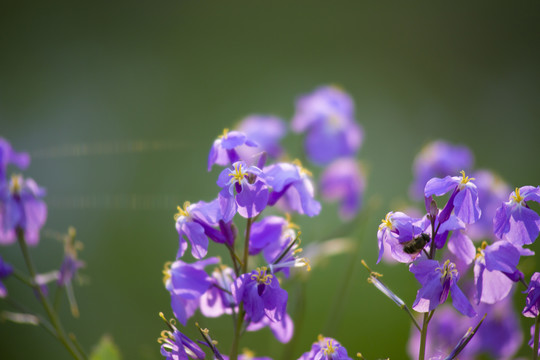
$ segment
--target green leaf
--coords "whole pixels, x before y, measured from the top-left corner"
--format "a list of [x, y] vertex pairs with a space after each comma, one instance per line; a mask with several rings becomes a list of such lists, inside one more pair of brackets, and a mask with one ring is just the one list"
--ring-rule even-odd
[[99, 343], [94, 347], [90, 356], [90, 360], [121, 360], [121, 356], [117, 346], [114, 343], [111, 337], [105, 334], [101, 339]]

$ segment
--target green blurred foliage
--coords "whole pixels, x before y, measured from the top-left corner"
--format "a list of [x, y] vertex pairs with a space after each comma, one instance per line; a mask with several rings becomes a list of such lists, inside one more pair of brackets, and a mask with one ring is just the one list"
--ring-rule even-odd
[[[25, 2], [5, 1], [0, 12], [0, 135], [10, 140], [16, 149], [29, 151], [34, 158], [26, 174], [48, 189], [49, 216], [39, 248], [30, 249], [40, 271], [60, 267], [62, 245], [47, 233], [66, 231], [71, 224], [86, 247], [80, 256], [87, 263], [84, 286], [75, 288], [81, 316], [73, 320], [67, 307], [61, 313], [67, 327], [87, 349], [106, 333], [113, 335], [124, 357], [131, 359], [160, 359], [157, 337], [164, 326], [157, 313], [172, 314], [161, 278], [163, 263], [174, 259], [178, 244], [173, 218], [177, 203], [212, 199], [218, 190], [215, 184], [218, 170], [206, 173], [206, 159], [213, 138], [250, 113], [270, 113], [291, 119], [295, 98], [323, 84], [338, 83], [356, 99], [357, 117], [367, 136], [359, 156], [368, 171], [368, 187], [362, 225], [352, 228], [360, 256], [373, 265], [377, 256], [376, 231], [380, 219], [397, 204], [406, 204], [413, 157], [425, 143], [440, 138], [468, 145], [476, 155], [476, 167], [493, 169], [513, 186], [539, 183], [540, 169], [534, 164], [540, 151], [539, 131], [540, 64], [538, 2], [448, 2], [271, 1], [175, 1], [151, 2]], [[295, 358], [308, 349], [319, 333], [339, 339], [353, 354], [360, 350], [367, 358], [404, 358], [410, 324], [406, 316], [365, 281], [366, 275], [356, 262], [347, 291], [340, 292], [352, 256], [340, 255], [312, 269], [307, 282], [288, 287], [292, 298], [304, 287], [306, 296], [296, 301], [306, 313], [293, 347], [286, 350]], [[0, 325], [1, 358], [42, 358], [69, 359], [64, 349], [40, 329], [5, 323]], [[340, 223], [335, 214], [336, 205], [328, 205], [317, 219], [298, 218], [306, 244], [326, 239]], [[386, 283], [407, 302], [412, 304], [418, 284], [403, 266], [380, 265]], [[283, 349], [265, 330], [247, 334], [241, 345], [280, 359]], [[195, 319], [210, 329], [222, 348], [228, 348], [231, 325], [229, 319], [204, 319], [198, 314]], [[8, 278], [9, 291], [39, 311], [30, 291]], [[24, 265], [16, 246], [0, 249], [1, 255], [22, 269]], [[301, 152], [301, 137], [290, 135], [285, 141], [292, 154]], [[197, 338], [196, 328], [189, 326], [185, 333]], [[522, 306], [523, 298], [518, 295], [515, 308]]]

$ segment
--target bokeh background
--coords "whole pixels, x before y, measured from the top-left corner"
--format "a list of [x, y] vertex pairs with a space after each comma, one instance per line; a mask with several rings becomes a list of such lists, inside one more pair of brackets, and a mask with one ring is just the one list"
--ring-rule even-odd
[[[16, 149], [29, 151], [34, 160], [26, 173], [48, 189], [49, 216], [40, 245], [31, 251], [41, 272], [57, 268], [61, 262], [62, 244], [49, 235], [75, 227], [85, 247], [80, 257], [86, 261], [85, 285], [75, 289], [82, 316], [72, 320], [67, 310], [62, 313], [67, 328], [75, 333], [88, 351], [105, 332], [113, 337], [125, 359], [159, 359], [159, 346], [156, 341], [164, 325], [157, 315], [160, 310], [170, 315], [169, 297], [161, 282], [163, 263], [174, 259], [178, 244], [173, 218], [178, 203], [213, 199], [218, 189], [215, 183], [218, 171], [206, 172], [207, 155], [214, 137], [250, 113], [275, 114], [289, 120], [294, 112], [294, 99], [322, 84], [339, 84], [356, 100], [357, 118], [365, 130], [365, 141], [359, 156], [368, 172], [366, 202], [371, 204], [356, 224], [348, 225], [360, 247], [358, 255], [373, 265], [377, 255], [376, 233], [379, 220], [396, 205], [406, 203], [413, 159], [424, 143], [440, 138], [469, 146], [476, 156], [476, 167], [493, 169], [513, 186], [539, 183], [540, 127], [540, 4], [536, 2], [467, 2], [251, 1], [175, 1], [143, 2], [26, 2], [4, 1], [0, 7], [0, 135], [10, 140]], [[368, 358], [406, 358], [405, 347], [410, 327], [407, 317], [366, 282], [366, 272], [355, 264], [347, 291], [340, 290], [354, 255], [348, 254], [332, 257], [312, 270], [306, 285], [305, 319], [289, 352], [295, 358], [309, 349], [319, 332], [339, 339], [353, 355], [359, 350]], [[69, 359], [67, 352], [41, 329], [0, 322], [1, 359]], [[328, 205], [317, 219], [298, 217], [305, 243], [320, 241], [333, 230], [345, 226], [335, 217], [336, 206]], [[403, 266], [379, 265], [387, 283], [411, 304], [417, 289], [416, 282]], [[246, 336], [242, 344], [261, 354], [283, 359], [283, 347], [266, 331]], [[204, 322], [226, 350], [230, 340], [230, 319]], [[12, 279], [5, 281], [13, 295], [27, 298], [27, 305], [38, 310], [30, 292]], [[17, 246], [0, 248], [2, 257], [24, 268]], [[301, 137], [291, 134], [285, 141], [292, 154], [301, 152]], [[516, 308], [522, 307], [523, 297], [518, 295]], [[185, 332], [196, 335], [192, 324]], [[300, 291], [292, 285], [291, 294]]]

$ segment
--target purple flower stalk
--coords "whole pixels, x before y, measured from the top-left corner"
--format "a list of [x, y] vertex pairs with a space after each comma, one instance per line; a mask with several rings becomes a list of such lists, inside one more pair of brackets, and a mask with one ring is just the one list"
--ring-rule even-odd
[[464, 171], [461, 171], [462, 176], [447, 176], [443, 179], [439, 178], [434, 178], [428, 181], [424, 190], [425, 197], [429, 198], [434, 195], [441, 196], [451, 191], [453, 191], [445, 207], [439, 215], [439, 221], [442, 223], [447, 220], [452, 210], [456, 216], [466, 224], [470, 224], [475, 222], [480, 218], [481, 212], [478, 199], [478, 190], [476, 185], [471, 181], [475, 179], [467, 177]]
[[[208, 236], [219, 237], [219, 233], [211, 226], [217, 226], [222, 218], [222, 213], [217, 199], [209, 203], [201, 201], [192, 205], [190, 202], [185, 202], [183, 208], [178, 205], [178, 212], [174, 217], [176, 224], [176, 228], [179, 235], [179, 249], [177, 253], [177, 259], [183, 256], [188, 246], [186, 239], [190, 242], [192, 256], [198, 259], [202, 259], [207, 255], [208, 241]], [[220, 242], [225, 242], [225, 237]]]
[[413, 305], [413, 309], [419, 312], [425, 313], [433, 310], [439, 305], [445, 302], [449, 293], [451, 293], [452, 301], [455, 308], [463, 314], [472, 318], [476, 313], [467, 298], [459, 288], [457, 282], [459, 275], [455, 265], [448, 260], [441, 266], [438, 261], [424, 259], [416, 262], [411, 265], [410, 270], [423, 287], [418, 291], [417, 296]]
[[361, 208], [363, 194], [365, 187], [365, 179], [362, 171], [354, 158], [342, 158], [334, 161], [327, 167], [321, 176], [320, 182], [321, 196], [326, 200], [330, 201], [337, 200], [340, 204], [339, 214], [342, 219], [347, 220], [353, 219]]
[[501, 205], [497, 210], [493, 223], [494, 232], [497, 237], [508, 241], [516, 245], [523, 245], [532, 244], [538, 236], [540, 229], [540, 216], [528, 207], [526, 201], [534, 201], [540, 204], [540, 187], [526, 186], [514, 189], [516, 190], [510, 194], [509, 200]]
[[469, 171], [472, 167], [474, 160], [472, 152], [466, 146], [458, 145], [453, 145], [440, 139], [431, 143], [427, 144], [415, 158], [413, 166], [414, 181], [410, 188], [410, 194], [415, 199], [421, 199], [423, 196], [423, 191], [426, 184], [431, 178], [438, 177], [442, 177], [459, 172], [461, 170]]
[[257, 216], [266, 206], [268, 202], [268, 188], [264, 180], [264, 174], [260, 169], [254, 166], [248, 166], [243, 162], [237, 162], [233, 164], [233, 169], [227, 168], [221, 172], [217, 181], [217, 185], [223, 188], [219, 194], [218, 198], [225, 222], [230, 221], [236, 212], [245, 218], [251, 218]]
[[12, 274], [13, 270], [12, 266], [7, 263], [3, 261], [2, 257], [0, 255], [0, 298], [5, 298], [7, 295], [7, 290], [4, 284], [3, 285], [2, 279], [6, 278]]
[[237, 278], [232, 288], [232, 293], [235, 298], [237, 303], [243, 302], [247, 317], [253, 322], [260, 322], [264, 315], [274, 322], [281, 321], [285, 315], [288, 296], [287, 292], [281, 288], [278, 281], [275, 276], [269, 273], [267, 267], [260, 267], [250, 273], [244, 274]]
[[319, 165], [325, 165], [340, 157], [354, 156], [362, 143], [363, 135], [362, 129], [356, 122], [354, 118], [354, 104], [352, 98], [339, 88], [333, 86], [319, 87], [310, 94], [302, 96], [296, 103], [296, 112], [292, 122], [292, 127], [295, 132], [302, 132], [307, 131], [307, 136], [305, 142], [305, 147], [308, 158], [313, 162]]
[[10, 181], [0, 185], [0, 244], [7, 245], [16, 241], [16, 230], [21, 228], [24, 232], [25, 240], [28, 245], [35, 246], [39, 241], [39, 231], [46, 221], [47, 213], [47, 208], [45, 204], [41, 199], [45, 194], [45, 190], [37, 185], [33, 179], [24, 179], [19, 175], [13, 175]]
[[30, 158], [28, 154], [23, 152], [18, 152], [14, 151], [10, 143], [5, 139], [0, 137], [0, 186], [6, 181], [6, 171], [9, 164], [14, 164], [19, 168], [23, 170], [27, 168], [30, 162]]
[[301, 166], [300, 162], [296, 160], [292, 163], [278, 163], [264, 168], [264, 172], [267, 177], [267, 183], [273, 190], [267, 203], [271, 206], [277, 203], [286, 211], [295, 211], [300, 214], [304, 214], [311, 217], [318, 215], [321, 209], [320, 203], [314, 199], [314, 188], [310, 179], [311, 173]]
[[531, 277], [531, 279], [527, 291], [526, 305], [522, 313], [525, 316], [534, 318], [539, 316], [540, 298], [540, 272], [535, 272]]
[[339, 342], [332, 338], [323, 337], [322, 335], [319, 335], [317, 342], [314, 342], [310, 351], [303, 354], [298, 360], [353, 360], [348, 355], [346, 350]]
[[240, 160], [248, 161], [250, 159], [241, 159], [238, 153], [238, 150], [248, 147], [257, 147], [257, 144], [249, 139], [244, 133], [237, 131], [229, 131], [228, 129], [224, 129], [223, 134], [218, 137], [214, 142], [211, 148], [208, 159], [208, 171], [210, 171], [213, 165], [216, 164], [224, 166], [234, 163]]

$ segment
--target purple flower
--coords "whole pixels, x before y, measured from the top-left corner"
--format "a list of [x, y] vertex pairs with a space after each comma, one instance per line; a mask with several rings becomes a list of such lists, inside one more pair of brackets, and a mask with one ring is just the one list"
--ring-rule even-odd
[[211, 148], [208, 159], [208, 171], [210, 171], [213, 165], [216, 164], [224, 166], [234, 163], [240, 160], [247, 161], [251, 159], [241, 159], [238, 153], [238, 150], [248, 147], [257, 147], [257, 144], [249, 139], [244, 133], [237, 131], [228, 131], [228, 129], [224, 129], [223, 134], [215, 140]]
[[531, 279], [527, 291], [526, 305], [523, 310], [522, 314], [527, 317], [539, 317], [540, 297], [540, 272], [535, 272], [531, 277]]
[[30, 158], [28, 154], [23, 152], [19, 153], [14, 151], [10, 143], [5, 139], [0, 137], [0, 185], [6, 181], [6, 169], [9, 164], [15, 164], [19, 168], [23, 170], [27, 168], [30, 162]]
[[[249, 248], [249, 255], [256, 255], [268, 247], [276, 248], [276, 245], [281, 245], [290, 241], [281, 241], [284, 233], [289, 227], [289, 221], [283, 217], [275, 216], [268, 216], [257, 222], [253, 223], [251, 230]], [[265, 258], [267, 262], [271, 262], [277, 255], [278, 249], [273, 256], [268, 257], [266, 256], [267, 252], [265, 250]]]
[[215, 269], [212, 274], [212, 284], [204, 294], [200, 297], [200, 309], [202, 314], [207, 317], [218, 317], [224, 314], [232, 314], [236, 304], [235, 300], [230, 291], [235, 279], [234, 270], [228, 267], [222, 266]]
[[253, 322], [259, 322], [265, 316], [274, 322], [282, 320], [285, 314], [288, 296], [286, 291], [281, 288], [278, 281], [275, 276], [267, 272], [267, 267], [260, 267], [250, 273], [244, 274], [237, 278], [232, 288], [232, 293], [235, 298], [237, 303], [243, 302], [247, 317]]
[[332, 338], [323, 337], [322, 335], [319, 335], [317, 342], [314, 342], [310, 351], [303, 354], [298, 360], [353, 360], [348, 355], [346, 350], [339, 342]]
[[300, 97], [296, 104], [296, 112], [292, 122], [292, 127], [295, 132], [308, 131], [305, 144], [306, 151], [310, 160], [319, 165], [325, 165], [338, 158], [354, 155], [362, 143], [363, 133], [361, 128], [354, 120], [354, 104], [352, 98], [339, 88], [331, 86], [317, 88], [313, 93]]
[[415, 157], [413, 167], [414, 181], [410, 188], [411, 197], [415, 199], [421, 199], [423, 196], [423, 191], [426, 184], [431, 178], [438, 177], [442, 177], [456, 173], [461, 170], [469, 171], [472, 167], [474, 160], [473, 154], [466, 146], [460, 145], [453, 145], [447, 142], [441, 140], [437, 140], [424, 146], [420, 153]]
[[334, 161], [325, 169], [320, 179], [321, 195], [325, 200], [338, 200], [340, 204], [339, 216], [345, 220], [350, 220], [355, 217], [361, 207], [363, 194], [365, 187], [365, 179], [363, 173], [354, 158], [342, 158]]
[[418, 293], [412, 308], [419, 312], [428, 312], [433, 310], [439, 305], [444, 303], [448, 296], [451, 291], [452, 300], [454, 307], [463, 314], [472, 317], [477, 314], [466, 297], [457, 285], [459, 275], [455, 265], [448, 260], [441, 266], [438, 261], [434, 260], [423, 259], [416, 262], [411, 265], [410, 270], [415, 276], [422, 286]]
[[482, 302], [489, 304], [493, 304], [500, 301], [509, 295], [516, 277], [516, 274], [518, 279], [521, 273], [516, 268], [519, 262], [520, 256], [520, 252], [515, 246], [508, 242], [502, 241], [498, 241], [488, 246], [487, 242], [483, 242], [476, 255], [474, 271], [477, 303]]
[[287, 129], [285, 122], [279, 117], [268, 115], [252, 115], [243, 119], [241, 123], [238, 125], [237, 130], [243, 133], [251, 140], [258, 144], [258, 148], [246, 146], [239, 148], [240, 158], [245, 159], [252, 158], [262, 151], [264, 151], [274, 158], [278, 158], [283, 154], [283, 150], [279, 143], [281, 139], [285, 136]]
[[41, 199], [45, 194], [45, 190], [37, 185], [33, 179], [24, 179], [19, 175], [13, 175], [9, 183], [0, 184], [0, 244], [8, 245], [16, 241], [16, 230], [19, 228], [24, 231], [25, 240], [28, 245], [35, 246], [39, 241], [39, 231], [46, 221], [47, 213], [47, 208], [45, 204]]
[[260, 169], [254, 166], [248, 166], [243, 162], [237, 162], [233, 164], [233, 169], [227, 168], [221, 172], [217, 181], [217, 185], [223, 188], [219, 194], [218, 198], [225, 222], [230, 221], [236, 212], [246, 218], [251, 218], [257, 216], [266, 206], [268, 202], [268, 188], [264, 180], [264, 175]]
[[279, 342], [284, 343], [288, 343], [291, 339], [294, 332], [294, 325], [292, 320], [290, 316], [286, 312], [285, 315], [280, 321], [276, 322], [271, 321], [268, 317], [264, 317], [258, 322], [252, 322], [247, 326], [246, 331], [257, 331], [267, 326], [269, 327], [273, 334]]
[[[218, 263], [219, 258], [210, 258], [191, 264], [178, 260], [171, 264], [167, 263], [164, 272], [164, 281], [166, 289], [171, 293], [171, 306], [176, 318], [185, 326], [188, 320], [194, 313], [199, 306], [199, 300], [212, 284], [212, 279], [204, 270], [205, 266]], [[170, 264], [170, 268], [166, 267]]]
[[278, 163], [264, 168], [264, 172], [267, 177], [267, 183], [273, 190], [267, 203], [271, 206], [277, 203], [286, 211], [295, 211], [300, 214], [305, 214], [311, 217], [319, 214], [321, 207], [320, 203], [314, 199], [314, 187], [309, 177], [311, 173], [300, 165], [299, 160], [292, 163]]
[[510, 195], [509, 201], [504, 203], [497, 209], [493, 224], [494, 232], [497, 237], [511, 242], [517, 245], [521, 245], [532, 244], [538, 236], [540, 229], [540, 216], [528, 207], [526, 201], [534, 201], [540, 204], [540, 187], [526, 186], [516, 189]]
[[0, 255], [0, 298], [5, 298], [7, 295], [7, 290], [5, 286], [2, 281], [2, 279], [7, 277], [11, 275], [13, 271], [13, 270], [12, 266], [7, 263], [3, 261], [2, 257]]
[[404, 244], [415, 239], [423, 233], [425, 229], [421, 227], [421, 223], [418, 219], [410, 217], [404, 213], [400, 212], [389, 212], [381, 222], [377, 234], [379, 249], [379, 254], [377, 264], [382, 258], [385, 250], [390, 251], [392, 256], [395, 260], [403, 263], [407, 263], [415, 259], [418, 253], [406, 253], [404, 250]]
[[177, 360], [200, 359], [205, 359], [205, 354], [196, 343], [180, 332], [175, 327], [173, 332], [169, 331], [163, 331], [158, 341], [161, 345], [161, 355], [165, 357], [168, 360]]
[[183, 256], [188, 245], [184, 237], [188, 239], [191, 245], [191, 252], [194, 257], [198, 259], [204, 258], [207, 254], [208, 242], [208, 235], [215, 235], [216, 230], [211, 227], [218, 225], [222, 217], [220, 206], [217, 199], [209, 203], [201, 201], [192, 205], [190, 202], [185, 202], [182, 208], [178, 205], [178, 213], [175, 214], [176, 228], [179, 235], [179, 249], [177, 253], [177, 259]]
[[493, 229], [493, 221], [497, 209], [500, 205], [507, 197], [510, 190], [509, 186], [500, 178], [488, 170], [482, 170], [474, 172], [475, 183], [478, 189], [478, 196], [480, 200], [481, 218], [473, 224], [470, 224], [467, 229], [467, 233], [473, 240], [489, 239], [494, 238]]
[[473, 223], [479, 219], [481, 214], [478, 198], [478, 190], [476, 185], [471, 181], [475, 179], [466, 176], [464, 171], [461, 171], [462, 176], [447, 176], [442, 179], [438, 178], [434, 178], [428, 181], [424, 190], [425, 197], [429, 198], [434, 195], [441, 196], [451, 191], [452, 193], [445, 208], [441, 211], [440, 218], [440, 223], [443, 223], [449, 216], [452, 210], [458, 218], [467, 224]]
[[[531, 325], [530, 332], [531, 338], [528, 342], [529, 347], [532, 349], [534, 349], [534, 341], [535, 325], [533, 325], [532, 327]], [[538, 350], [538, 355], [540, 355], [540, 346]]]

